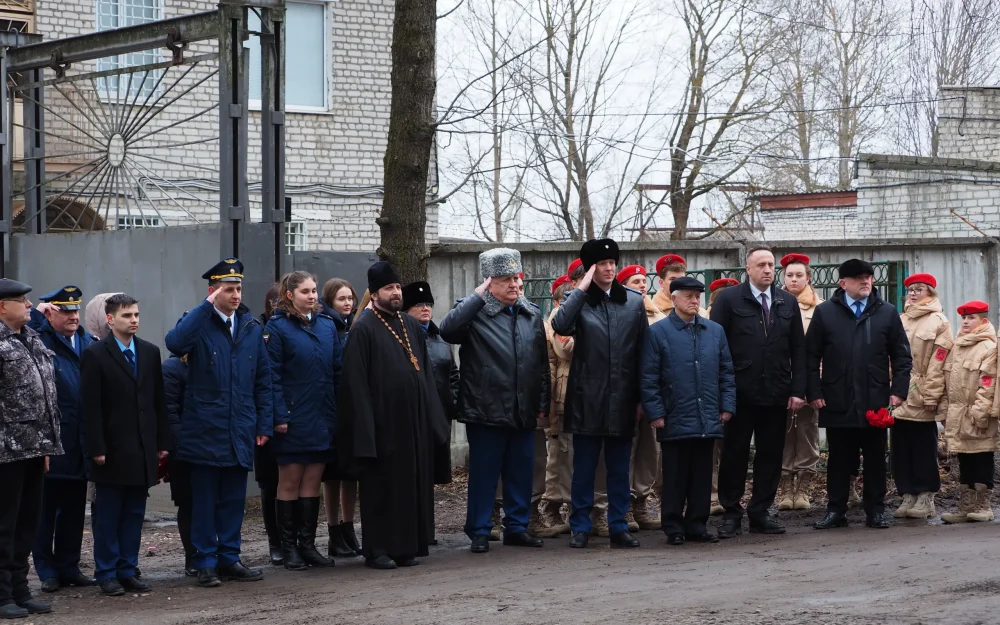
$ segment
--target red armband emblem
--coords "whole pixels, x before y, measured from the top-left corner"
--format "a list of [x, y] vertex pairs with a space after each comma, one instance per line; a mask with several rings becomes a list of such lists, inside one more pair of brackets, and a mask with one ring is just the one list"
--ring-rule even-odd
[[981, 377], [981, 385], [986, 388], [991, 387], [993, 382], [993, 376], [985, 375]]
[[948, 351], [943, 348], [938, 348], [936, 352], [935, 357], [938, 361], [943, 361], [947, 358]]

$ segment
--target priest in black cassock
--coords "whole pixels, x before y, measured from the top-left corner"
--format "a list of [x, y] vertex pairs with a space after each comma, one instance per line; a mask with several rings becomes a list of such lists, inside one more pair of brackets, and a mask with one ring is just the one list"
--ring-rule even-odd
[[428, 546], [433, 536], [433, 483], [434, 445], [448, 441], [449, 425], [438, 398], [423, 331], [416, 319], [402, 312], [402, 287], [395, 271], [387, 262], [377, 262], [367, 271], [372, 310], [356, 319], [345, 348], [339, 398], [337, 448], [339, 461], [358, 476], [364, 555], [368, 566], [379, 570], [418, 565], [417, 556], [428, 556]]

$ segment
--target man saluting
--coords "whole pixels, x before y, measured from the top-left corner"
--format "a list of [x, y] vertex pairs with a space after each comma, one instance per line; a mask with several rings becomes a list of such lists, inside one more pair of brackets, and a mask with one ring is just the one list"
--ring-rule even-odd
[[360, 477], [359, 490], [364, 540], [363, 549], [367, 566], [378, 569], [391, 569], [419, 564], [415, 557], [428, 556], [428, 546], [433, 536], [433, 448], [448, 440], [449, 427], [438, 397], [427, 353], [425, 334], [416, 319], [400, 312], [403, 304], [401, 282], [393, 268], [387, 262], [376, 262], [367, 272], [372, 309], [355, 322], [344, 352], [338, 415], [340, 419], [337, 442], [339, 460]]

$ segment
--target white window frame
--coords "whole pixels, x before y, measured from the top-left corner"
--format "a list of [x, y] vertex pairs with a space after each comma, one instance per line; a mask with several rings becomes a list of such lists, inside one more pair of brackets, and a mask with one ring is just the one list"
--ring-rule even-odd
[[[320, 107], [289, 104], [287, 100], [287, 83], [284, 101], [284, 109], [285, 113], [332, 114], [331, 97], [332, 93], [333, 57], [332, 51], [333, 41], [332, 31], [333, 23], [333, 11], [331, 5], [338, 0], [286, 0], [286, 12], [288, 3], [323, 5], [324, 9], [324, 36], [323, 40], [324, 56], [323, 99], [324, 105]], [[262, 100], [258, 99], [248, 98], [248, 109], [259, 112], [262, 108]], [[247, 42], [256, 41], [256, 45], [259, 45], [259, 36], [251, 35]], [[287, 40], [290, 35], [286, 28], [286, 66], [287, 64]], [[245, 44], [246, 53], [250, 54], [250, 46]]]
[[[308, 248], [308, 227], [306, 221], [291, 221], [286, 223], [286, 229], [284, 235], [284, 253], [288, 255], [298, 251], [306, 251]], [[293, 226], [296, 231], [293, 232]]]
[[124, 230], [163, 227], [163, 225], [159, 217], [129, 216], [118, 216], [116, 224], [116, 230]]
[[[120, 95], [120, 87], [113, 92], [106, 87], [107, 83], [106, 77], [96, 78], [98, 96], [102, 101], [110, 103], [126, 103], [132, 99], [132, 94], [125, 93]], [[102, 1], [109, 2], [113, 0], [94, 0], [94, 16], [95, 32], [106, 32], [101, 29], [100, 8]], [[154, 15], [150, 22], [164, 19], [164, 6], [167, 0], [154, 0]], [[123, 70], [127, 68], [139, 66], [128, 64], [129, 53], [104, 58], [117, 58], [117, 65], [114, 69]], [[133, 54], [143, 54], [152, 53], [153, 57], [151, 62], [155, 63], [162, 59], [162, 52], [156, 49], [141, 51]], [[145, 82], [156, 85], [162, 69], [151, 71]], [[118, 28], [122, 28], [121, 21], [124, 12], [126, 0], [114, 0], [118, 5], [118, 12], [119, 24]], [[96, 71], [101, 71], [101, 63], [103, 59], [96, 59]], [[152, 94], [151, 98], [156, 97], [162, 88], [160, 84]], [[122, 79], [123, 74], [116, 75], [119, 84]], [[139, 94], [140, 101], [145, 100], [145, 96]], [[144, 65], [149, 63], [140, 63]]]

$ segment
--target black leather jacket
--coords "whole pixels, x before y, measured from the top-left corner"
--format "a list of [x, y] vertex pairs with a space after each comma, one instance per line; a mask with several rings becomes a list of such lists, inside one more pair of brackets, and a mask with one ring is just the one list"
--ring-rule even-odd
[[539, 414], [548, 415], [550, 396], [550, 374], [545, 333], [540, 309], [522, 297], [512, 311], [487, 292], [485, 298], [475, 294], [458, 302], [441, 323], [440, 334], [445, 341], [459, 345], [460, 375], [458, 402], [459, 422], [519, 429], [535, 429]]
[[429, 359], [433, 370], [437, 389], [445, 414], [449, 420], [454, 420], [458, 417], [456, 404], [458, 396], [460, 379], [459, 370], [454, 360], [451, 345], [442, 338], [438, 327], [431, 320], [427, 330], [427, 346]]
[[576, 337], [565, 402], [564, 432], [596, 436], [629, 437], [633, 435], [640, 396], [641, 353], [648, 325], [643, 296], [638, 292], [624, 287], [614, 281], [609, 296], [593, 283], [586, 293], [575, 288], [568, 294], [550, 323], [555, 334]]

